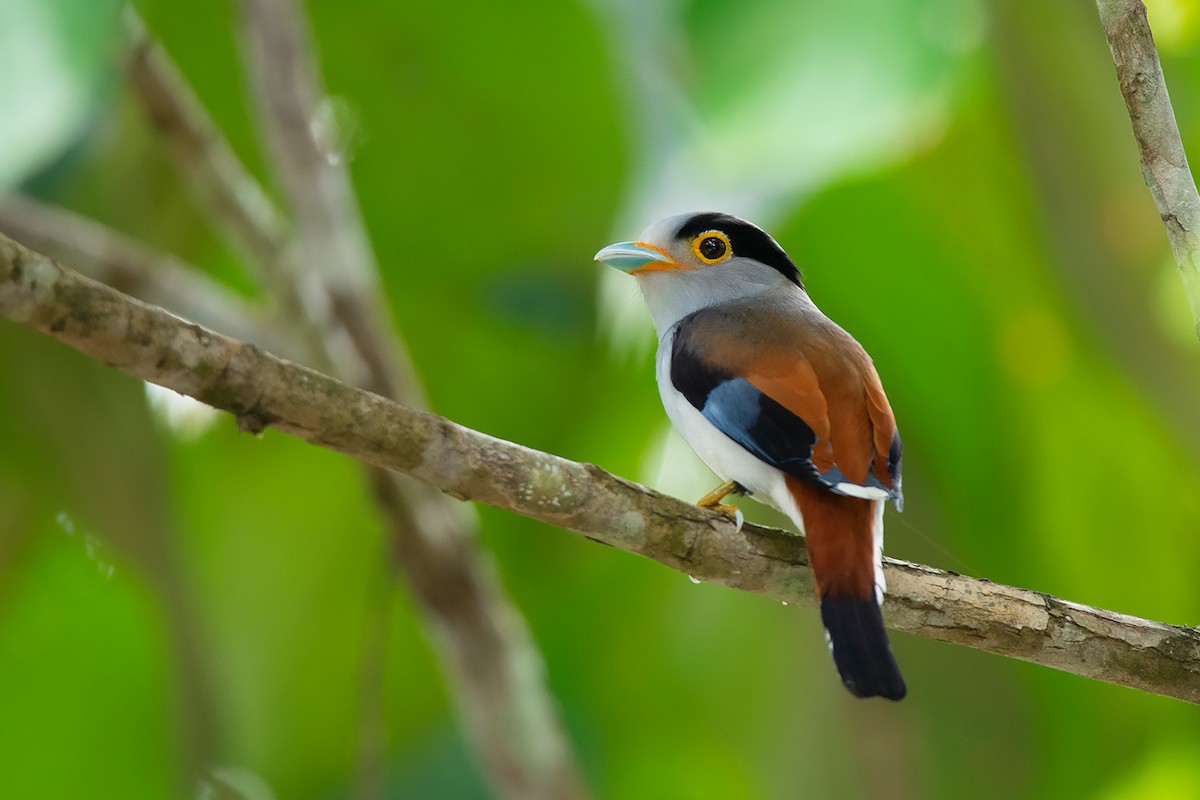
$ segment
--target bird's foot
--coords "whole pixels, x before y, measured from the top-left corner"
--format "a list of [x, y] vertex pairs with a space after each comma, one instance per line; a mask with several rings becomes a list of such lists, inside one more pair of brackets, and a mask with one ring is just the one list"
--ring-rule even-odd
[[697, 501], [697, 505], [707, 508], [714, 508], [718, 509], [722, 508], [721, 501], [728, 495], [741, 491], [742, 487], [736, 481], [726, 481]]
[[741, 493], [745, 491], [741, 485], [734, 481], [726, 481], [696, 502], [701, 507], [706, 508], [723, 513], [734, 521], [738, 529], [742, 527], [744, 520], [742, 513], [737, 506], [723, 504], [721, 501], [728, 495]]

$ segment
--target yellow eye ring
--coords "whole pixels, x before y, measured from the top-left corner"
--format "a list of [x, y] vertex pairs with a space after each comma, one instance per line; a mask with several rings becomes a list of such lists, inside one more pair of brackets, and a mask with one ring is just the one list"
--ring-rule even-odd
[[729, 259], [732, 255], [732, 248], [728, 236], [719, 230], [711, 230], [702, 233], [693, 238], [691, 245], [694, 256], [704, 264], [716, 264]]

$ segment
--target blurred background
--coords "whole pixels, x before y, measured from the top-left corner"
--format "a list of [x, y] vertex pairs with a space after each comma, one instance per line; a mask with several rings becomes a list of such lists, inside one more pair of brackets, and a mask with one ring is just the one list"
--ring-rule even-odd
[[[711, 208], [748, 216], [769, 229], [800, 265], [813, 298], [872, 352], [904, 432], [907, 511], [887, 516], [888, 554], [1167, 623], [1200, 625], [1200, 347], [1138, 156], [1092, 2], [693, 0], [420, 4], [393, 0], [311, 0], [306, 4], [328, 91], [337, 155], [348, 163], [391, 307], [436, 411], [466, 425], [695, 499], [715, 482], [666, 427], [653, 379], [653, 332], [632, 282], [590, 263], [593, 252], [667, 214]], [[347, 798], [361, 796], [364, 738], [381, 748], [386, 797], [483, 798], [492, 794], [460, 731], [449, 690], [405, 586], [391, 577], [383, 527], [355, 463], [270, 430], [260, 439], [238, 433], [232, 418], [194, 412], [40, 335], [0, 322], [0, 797], [210, 797]], [[949, 645], [892, 634], [911, 691], [904, 703], [856, 702], [837, 683], [815, 612], [704, 584], [650, 562], [511, 514], [479, 507], [481, 539], [545, 659], [546, 678], [591, 791], [599, 798], [1200, 798], [1200, 714], [1185, 704]], [[264, 301], [244, 266], [207, 219], [122, 77], [126, 32], [120, 0], [0, 0], [0, 187], [76, 211], [194, 265], [254, 305]], [[141, 0], [133, 3], [250, 168], [272, 187], [248, 89], [233, 4]], [[1186, 148], [1200, 154], [1200, 6], [1180, 0], [1147, 3]], [[382, 728], [364, 706], [374, 668]], [[383, 647], [369, 647], [373, 620], [386, 620]], [[755, 521], [783, 522], [754, 506]]]

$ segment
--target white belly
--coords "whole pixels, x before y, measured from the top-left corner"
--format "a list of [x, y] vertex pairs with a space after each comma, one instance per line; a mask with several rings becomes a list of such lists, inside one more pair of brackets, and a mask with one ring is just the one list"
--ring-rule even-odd
[[674, 334], [670, 333], [660, 344], [657, 358], [656, 375], [661, 398], [668, 416], [675, 428], [704, 463], [722, 479], [736, 481], [759, 501], [766, 502], [788, 515], [803, 532], [803, 521], [794, 501], [787, 490], [782, 472], [760, 460], [720, 431], [710, 422], [675, 388], [670, 379], [670, 354]]

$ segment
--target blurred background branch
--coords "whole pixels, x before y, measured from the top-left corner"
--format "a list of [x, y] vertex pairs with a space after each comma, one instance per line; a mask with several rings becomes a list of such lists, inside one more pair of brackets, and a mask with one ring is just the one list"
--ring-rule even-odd
[[165, 307], [186, 318], [244, 340], [254, 342], [273, 352], [292, 358], [303, 358], [304, 353], [298, 353], [291, 338], [278, 331], [269, 315], [175, 256], [156, 252], [133, 239], [81, 215], [18, 195], [0, 196], [0, 228], [26, 245], [73, 264], [90, 277], [153, 304]]
[[[126, 71], [131, 84], [209, 216], [253, 269], [268, 296], [277, 296], [285, 328], [310, 347], [306, 360], [350, 383], [418, 407], [425, 401], [407, 354], [384, 308], [375, 261], [342, 157], [319, 139], [319, 126], [334, 124], [321, 113], [326, 101], [300, 9], [288, 0], [244, 0], [241, 4], [245, 49], [267, 152], [296, 224], [290, 227], [233, 152], [184, 79], [130, 11], [135, 40]], [[513, 798], [573, 798], [585, 795], [578, 768], [545, 685], [541, 659], [519, 613], [507, 597], [489, 560], [474, 542], [473, 518], [429, 488], [378, 468], [367, 467], [367, 478], [390, 531], [394, 564], [405, 575], [443, 657], [463, 725], [498, 796]], [[390, 592], [375, 597], [377, 619], [367, 627], [361, 703], [359, 797], [382, 797], [384, 790], [384, 682]]]
[[1097, 0], [1097, 5], [1139, 151], [1142, 171], [1164, 225], [1185, 289], [1196, 327], [1196, 334], [1200, 338], [1200, 199], [1186, 156], [1147, 16], [1145, 4], [1140, 0]]
[[[260, 430], [267, 425], [382, 468], [404, 472], [456, 498], [479, 501], [579, 532], [594, 540], [647, 557], [694, 577], [791, 603], [813, 605], [813, 586], [802, 536], [750, 525], [738, 531], [728, 518], [627, 482], [600, 469], [500, 440], [351, 387], [221, 335], [191, 327], [159, 309], [141, 304], [0, 237], [0, 315], [52, 336], [131, 375], [182, 392], [238, 416], [239, 424]], [[970, 577], [889, 559], [885, 567], [889, 588], [885, 617], [896, 629], [1028, 661], [1104, 681], [1200, 704], [1200, 631], [1148, 621]]]

